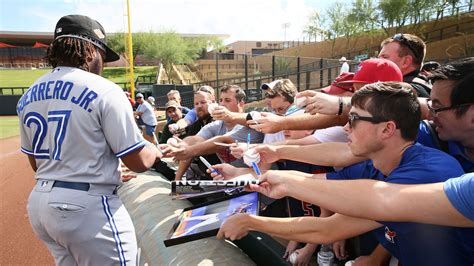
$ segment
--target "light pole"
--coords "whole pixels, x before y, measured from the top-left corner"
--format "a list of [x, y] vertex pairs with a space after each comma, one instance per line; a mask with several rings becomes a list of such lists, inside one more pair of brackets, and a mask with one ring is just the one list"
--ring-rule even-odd
[[284, 40], [286, 43], [286, 31], [291, 25], [291, 23], [287, 22], [282, 24], [282, 28], [284, 29]]

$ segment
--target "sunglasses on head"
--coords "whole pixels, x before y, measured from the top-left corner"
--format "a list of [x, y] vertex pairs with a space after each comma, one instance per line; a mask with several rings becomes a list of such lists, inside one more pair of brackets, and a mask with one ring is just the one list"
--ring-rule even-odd
[[392, 39], [399, 42], [410, 49], [415, 57], [418, 58], [416, 50], [412, 45], [410, 41], [401, 33], [397, 33], [390, 39]]

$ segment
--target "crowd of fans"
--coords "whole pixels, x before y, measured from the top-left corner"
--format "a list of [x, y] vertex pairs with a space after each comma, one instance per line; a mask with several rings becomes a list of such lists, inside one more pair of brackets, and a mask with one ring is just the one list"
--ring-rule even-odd
[[[177, 171], [173, 170], [173, 162], [156, 162], [153, 168], [171, 180], [231, 179], [249, 173], [261, 180], [260, 185], [253, 185], [247, 188], [265, 195], [261, 215], [236, 214], [225, 221], [218, 234], [218, 238], [239, 239], [251, 231], [258, 231], [289, 240], [284, 257], [296, 265], [308, 265], [319, 244], [331, 244], [334, 254], [340, 262], [351, 261], [352, 265], [388, 265], [390, 260], [397, 259], [400, 265], [474, 265], [474, 127], [474, 58], [467, 58], [440, 65], [435, 62], [423, 63], [427, 47], [419, 37], [409, 34], [396, 34], [382, 42], [379, 57], [362, 61], [355, 72], [347, 72], [347, 66], [331, 85], [319, 91], [299, 91], [289, 79], [282, 79], [261, 85], [265, 95], [266, 111], [244, 112], [246, 95], [243, 89], [235, 85], [225, 85], [219, 88], [219, 100], [213, 87], [203, 86], [194, 92], [194, 106], [191, 110], [181, 105], [179, 91], [169, 91], [166, 107], [167, 122], [159, 138], [160, 146], [165, 157], [173, 158]], [[143, 118], [145, 138], [149, 140], [156, 122], [147, 118], [148, 106], [142, 95], [137, 95], [138, 108], [135, 115]], [[243, 154], [249, 150], [259, 154], [262, 175], [258, 176], [244, 163]], [[197, 157], [204, 156], [219, 173], [211, 173]]]

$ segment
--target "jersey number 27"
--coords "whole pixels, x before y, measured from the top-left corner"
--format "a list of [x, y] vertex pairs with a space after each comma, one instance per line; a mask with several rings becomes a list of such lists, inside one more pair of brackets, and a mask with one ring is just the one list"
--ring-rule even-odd
[[[50, 159], [52, 155], [52, 159], [57, 160], [61, 160], [61, 147], [65, 137], [70, 116], [71, 110], [59, 110], [48, 112], [47, 120], [40, 114], [36, 112], [30, 112], [26, 114], [23, 122], [27, 127], [31, 127], [31, 123], [36, 125], [36, 130], [34, 134], [32, 143], [33, 153], [32, 155], [37, 159]], [[44, 140], [47, 135], [48, 131], [48, 122], [55, 123], [57, 124], [56, 131], [53, 139], [54, 141], [53, 147], [54, 146], [52, 154], [50, 154], [50, 149], [42, 148]]]

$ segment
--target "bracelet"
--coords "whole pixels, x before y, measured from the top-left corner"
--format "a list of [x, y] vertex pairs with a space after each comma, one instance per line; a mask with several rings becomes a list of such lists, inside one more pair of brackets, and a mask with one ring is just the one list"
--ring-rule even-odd
[[338, 116], [342, 115], [343, 109], [343, 98], [341, 97], [339, 97], [339, 109], [337, 115], [340, 115]]

